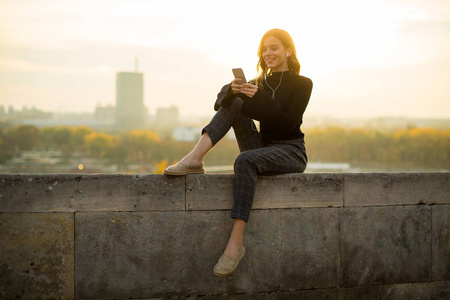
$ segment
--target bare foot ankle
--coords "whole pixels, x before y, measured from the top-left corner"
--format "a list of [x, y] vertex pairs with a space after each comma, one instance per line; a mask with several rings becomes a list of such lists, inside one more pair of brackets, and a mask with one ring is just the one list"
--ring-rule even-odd
[[199, 161], [194, 159], [188, 155], [187, 155], [181, 159], [180, 162], [187, 166], [193, 166], [198, 165], [202, 163], [202, 161]]
[[239, 252], [242, 247], [243, 243], [235, 243], [231, 244], [229, 243], [226, 248], [224, 252], [224, 256], [225, 255], [229, 257], [234, 259], [235, 258], [238, 256]]

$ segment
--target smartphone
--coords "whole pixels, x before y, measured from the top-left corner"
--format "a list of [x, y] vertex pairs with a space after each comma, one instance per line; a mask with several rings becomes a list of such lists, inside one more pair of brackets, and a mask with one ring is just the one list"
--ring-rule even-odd
[[246, 79], [243, 71], [242, 68], [233, 68], [232, 71], [234, 75], [235, 78], [238, 78], [243, 79], [237, 83], [241, 84], [246, 83], [247, 83], [247, 81]]

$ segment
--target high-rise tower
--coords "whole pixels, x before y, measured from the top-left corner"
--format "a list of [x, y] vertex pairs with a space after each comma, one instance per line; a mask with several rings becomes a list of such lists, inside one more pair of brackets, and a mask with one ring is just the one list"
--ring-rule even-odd
[[119, 129], [136, 129], [143, 128], [144, 124], [146, 110], [144, 106], [143, 95], [143, 73], [133, 72], [118, 72], [116, 78], [116, 124]]

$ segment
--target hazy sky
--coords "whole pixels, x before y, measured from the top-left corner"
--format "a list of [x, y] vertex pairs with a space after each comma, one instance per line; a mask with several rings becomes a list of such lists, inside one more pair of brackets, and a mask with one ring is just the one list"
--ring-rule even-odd
[[96, 105], [115, 105], [115, 72], [135, 70], [135, 58], [139, 57], [138, 70], [144, 73], [145, 104], [153, 114], [157, 107], [178, 106], [182, 114], [209, 115], [213, 113], [213, 104], [220, 87], [232, 80], [232, 67], [243, 67], [247, 78], [256, 76], [257, 50], [262, 34], [272, 28], [283, 28], [291, 34], [296, 44], [302, 74], [313, 79], [314, 87], [307, 113], [311, 115], [326, 115], [334, 117], [366, 117], [393, 116], [450, 118], [450, 0], [355, 0], [229, 1], [111, 0], [0, 0], [0, 105], [11, 106], [20, 109], [25, 106], [54, 111], [93, 112]]

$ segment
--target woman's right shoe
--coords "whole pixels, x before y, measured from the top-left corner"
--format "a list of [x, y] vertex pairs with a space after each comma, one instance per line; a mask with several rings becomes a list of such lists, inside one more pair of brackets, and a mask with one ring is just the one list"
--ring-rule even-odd
[[197, 165], [189, 166], [186, 165], [181, 162], [177, 162], [177, 163], [166, 168], [163, 172], [165, 175], [180, 176], [190, 174], [204, 174], [205, 172], [204, 168], [203, 167], [203, 161], [202, 163]]
[[242, 246], [236, 258], [232, 259], [234, 258], [229, 257], [224, 254], [220, 257], [218, 262], [217, 263], [214, 268], [214, 274], [218, 276], [227, 276], [231, 274], [237, 267], [241, 259], [242, 259], [246, 252], [244, 246]]

